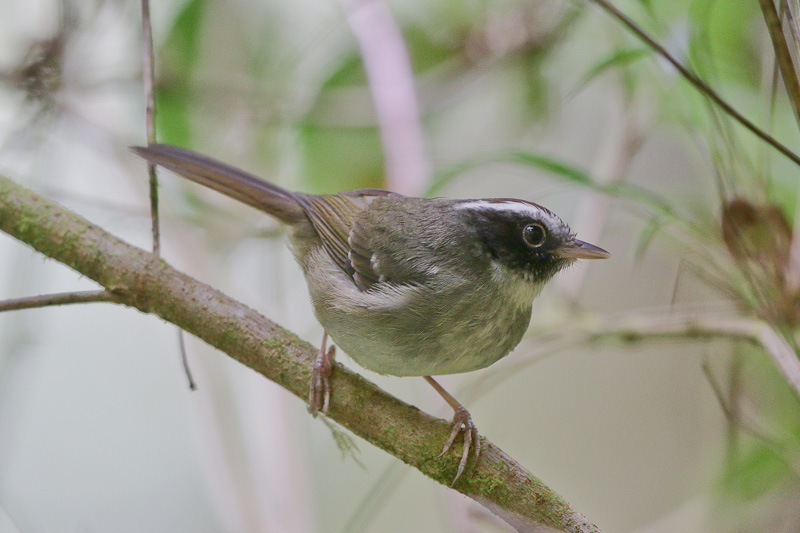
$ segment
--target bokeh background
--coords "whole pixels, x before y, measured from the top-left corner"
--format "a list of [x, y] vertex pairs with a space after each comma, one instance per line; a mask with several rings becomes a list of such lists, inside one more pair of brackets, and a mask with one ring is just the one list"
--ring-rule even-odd
[[[701, 325], [729, 318], [773, 326], [785, 344], [795, 346], [794, 303], [774, 304], [786, 290], [770, 250], [783, 247], [796, 210], [797, 167], [723, 115], [666, 63], [589, 0], [372, 0], [192, 0], [153, 2], [158, 140], [198, 150], [300, 191], [331, 192], [360, 187], [388, 187], [411, 194], [463, 197], [518, 197], [544, 204], [561, 215], [581, 237], [613, 252], [613, 260], [577, 265], [554, 281], [536, 301], [529, 335], [510, 357], [483, 371], [443, 379], [447, 386], [471, 411], [480, 431], [550, 485], [603, 530], [640, 533], [800, 531], [800, 413], [798, 399], [763, 348], [736, 340], [736, 329], [711, 336]], [[0, 313], [0, 532], [109, 531], [183, 531], [212, 532], [507, 531], [507, 527], [475, 504], [356, 439], [357, 451], [342, 452], [330, 427], [310, 417], [301, 401], [192, 337], [185, 340], [198, 391], [187, 389], [174, 325], [109, 303]], [[140, 4], [131, 0], [0, 0], [0, 172], [59, 202], [139, 247], [151, 248], [146, 169], [125, 147], [146, 142]], [[313, 343], [321, 339], [304, 283], [277, 225], [266, 217], [161, 171], [162, 254], [167, 261], [253, 307]], [[616, 4], [753, 121], [791, 147], [798, 147], [797, 123], [775, 70], [770, 39], [756, 0], [621, 0]], [[0, 299], [95, 288], [94, 283], [0, 234]], [[431, 413], [449, 418], [451, 411], [420, 379], [383, 377], [362, 371], [385, 389]], [[738, 217], [753, 221], [755, 255], [731, 243], [742, 233], [724, 225]], [[672, 323], [684, 324], [667, 336], [661, 328]], [[685, 316], [696, 317], [698, 328], [686, 327]]]

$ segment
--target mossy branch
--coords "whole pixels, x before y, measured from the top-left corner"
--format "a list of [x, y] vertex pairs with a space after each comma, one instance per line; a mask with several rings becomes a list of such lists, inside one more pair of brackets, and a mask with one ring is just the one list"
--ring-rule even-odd
[[[311, 366], [316, 350], [310, 345], [241, 303], [173, 268], [155, 255], [128, 244], [61, 206], [42, 197], [0, 175], [0, 229], [43, 254], [64, 264], [96, 282], [114, 295], [115, 302], [155, 315], [182, 328], [275, 382], [303, 400], [307, 397]], [[438, 459], [439, 452], [450, 430], [450, 422], [430, 416], [388, 394], [357, 374], [338, 364], [332, 376], [333, 391], [329, 417], [356, 434], [442, 484], [448, 485], [455, 476], [460, 450], [454, 450]], [[559, 496], [491, 442], [484, 441], [480, 460], [458, 482], [455, 489], [485, 506], [520, 531], [597, 532], [597, 528]]]

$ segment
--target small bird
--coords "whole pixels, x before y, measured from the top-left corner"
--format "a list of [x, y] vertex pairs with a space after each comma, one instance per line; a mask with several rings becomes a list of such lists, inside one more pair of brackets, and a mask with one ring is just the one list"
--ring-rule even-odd
[[490, 366], [517, 346], [529, 324], [533, 301], [553, 275], [579, 259], [599, 259], [611, 257], [605, 250], [577, 239], [560, 217], [539, 204], [517, 199], [497, 198], [472, 200], [410, 197], [378, 189], [364, 189], [326, 195], [294, 193], [209, 157], [170, 145], [155, 144], [130, 149], [143, 158], [273, 216], [287, 227], [292, 251], [303, 270], [317, 319], [324, 329], [322, 345], [313, 367], [308, 408], [313, 415], [328, 410], [334, 347], [325, 349], [328, 336], [361, 366], [381, 374], [424, 377], [454, 410], [453, 428], [441, 454], [447, 451], [464, 428], [462, 455], [453, 484], [461, 477], [474, 442], [476, 459], [480, 453], [480, 437], [468, 411], [430, 376], [472, 371]]

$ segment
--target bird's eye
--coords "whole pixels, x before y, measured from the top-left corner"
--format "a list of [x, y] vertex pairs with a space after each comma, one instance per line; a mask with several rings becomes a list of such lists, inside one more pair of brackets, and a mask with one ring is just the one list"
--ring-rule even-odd
[[537, 248], [543, 245], [547, 237], [547, 233], [543, 225], [536, 223], [525, 225], [522, 234], [523, 239], [527, 245], [533, 248]]

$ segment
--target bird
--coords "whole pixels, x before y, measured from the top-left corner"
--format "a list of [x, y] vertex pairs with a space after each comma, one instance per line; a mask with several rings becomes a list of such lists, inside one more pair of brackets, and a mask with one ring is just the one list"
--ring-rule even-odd
[[[480, 453], [480, 436], [469, 412], [431, 376], [464, 373], [488, 367], [511, 352], [518, 345], [529, 326], [533, 301], [553, 276], [579, 259], [603, 259], [611, 256], [607, 251], [579, 239], [554, 212], [536, 203], [512, 198], [460, 199], [410, 197], [379, 189], [364, 189], [321, 195], [292, 192], [237, 168], [195, 152], [167, 144], [154, 144], [130, 149], [144, 159], [255, 208], [275, 218], [286, 227], [292, 252], [303, 271], [315, 314], [324, 331], [321, 346], [312, 368], [308, 407], [313, 416], [328, 410], [331, 394], [330, 379], [336, 345], [362, 367], [384, 375], [424, 377], [454, 410], [452, 430], [441, 452], [445, 454], [463, 429], [463, 448], [453, 486], [465, 470], [472, 448], [476, 460]], [[327, 350], [328, 337], [335, 343]]]

